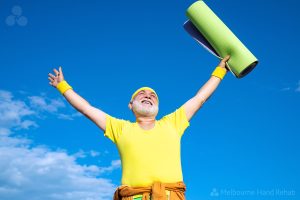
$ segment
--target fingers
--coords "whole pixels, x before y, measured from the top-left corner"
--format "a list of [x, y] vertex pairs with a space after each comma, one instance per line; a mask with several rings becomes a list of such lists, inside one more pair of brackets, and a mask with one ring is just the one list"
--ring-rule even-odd
[[[56, 76], [58, 76], [62, 74], [62, 69], [60, 65], [59, 70], [58, 72], [58, 70], [54, 68], [53, 70]], [[52, 77], [53, 78], [55, 78], [55, 76], [50, 73], [48, 75]]]
[[52, 70], [55, 72], [56, 76], [59, 76], [59, 72], [55, 69]]
[[49, 85], [54, 86], [52, 87], [56, 88], [56, 84], [53, 82], [49, 82]]
[[48, 80], [50, 81], [49, 84], [54, 87], [56, 87], [56, 85], [58, 81], [61, 76], [59, 75], [62, 75], [62, 70], [60, 66], [59, 68], [59, 72], [58, 70], [54, 68], [53, 70], [56, 76], [55, 77], [52, 73], [48, 73]]
[[221, 62], [227, 63], [226, 62], [230, 59], [230, 55], [228, 55], [224, 57]]
[[49, 84], [55, 87], [56, 87], [56, 84], [61, 81], [62, 78], [63, 80], [62, 68], [60, 65], [58, 70], [54, 68], [53, 70], [55, 74], [55, 77], [53, 74], [49, 73], [48, 74], [48, 79], [50, 80]]
[[[51, 81], [48, 83], [52, 86], [54, 86], [54, 84], [55, 80], [53, 78], [49, 77], [47, 78]], [[53, 76], [53, 75], [52, 74], [52, 76]]]
[[56, 78], [53, 74], [49, 73], [48, 75], [53, 79]]

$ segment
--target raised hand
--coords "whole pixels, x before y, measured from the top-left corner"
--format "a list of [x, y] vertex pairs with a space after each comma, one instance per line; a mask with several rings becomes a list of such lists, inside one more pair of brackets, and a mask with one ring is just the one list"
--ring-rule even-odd
[[53, 70], [56, 75], [54, 76], [53, 74], [49, 73], [48, 74], [48, 79], [50, 80], [49, 84], [56, 88], [58, 83], [59, 83], [64, 80], [64, 78], [61, 66], [59, 67], [59, 71], [54, 68]]

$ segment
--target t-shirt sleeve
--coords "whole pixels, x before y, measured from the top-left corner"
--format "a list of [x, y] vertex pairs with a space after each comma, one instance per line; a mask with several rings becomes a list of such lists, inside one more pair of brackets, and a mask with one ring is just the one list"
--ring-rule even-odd
[[109, 138], [112, 142], [116, 143], [118, 138], [122, 132], [124, 126], [126, 122], [125, 120], [116, 118], [111, 116], [107, 114], [106, 115], [106, 128], [104, 132], [104, 136]]
[[173, 112], [163, 117], [163, 120], [165, 120], [172, 124], [173, 126], [181, 137], [186, 129], [190, 124], [187, 118], [183, 104], [181, 107], [177, 109]]

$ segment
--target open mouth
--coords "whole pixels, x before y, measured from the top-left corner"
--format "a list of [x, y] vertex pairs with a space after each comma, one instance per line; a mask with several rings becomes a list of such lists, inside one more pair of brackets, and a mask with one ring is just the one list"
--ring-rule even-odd
[[152, 102], [147, 100], [144, 100], [140, 103], [145, 104], [153, 105], [152, 104]]

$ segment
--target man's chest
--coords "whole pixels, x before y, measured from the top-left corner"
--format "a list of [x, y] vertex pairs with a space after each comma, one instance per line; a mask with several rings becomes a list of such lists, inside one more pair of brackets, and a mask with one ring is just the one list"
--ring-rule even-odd
[[119, 139], [117, 145], [120, 151], [122, 152], [126, 151], [127, 152], [134, 152], [146, 150], [150, 150], [154, 149], [164, 151], [169, 151], [179, 146], [180, 144], [180, 138], [179, 136], [173, 128], [169, 126], [159, 126], [161, 127], [157, 127], [152, 130], [148, 131], [142, 131], [138, 128], [132, 128], [124, 129], [122, 134]]

